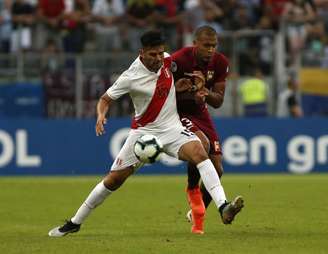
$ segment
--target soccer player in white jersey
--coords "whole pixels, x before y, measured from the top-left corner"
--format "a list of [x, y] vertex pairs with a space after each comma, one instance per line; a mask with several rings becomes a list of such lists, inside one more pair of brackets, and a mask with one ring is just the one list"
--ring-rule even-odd
[[177, 113], [174, 81], [170, 69], [172, 60], [164, 55], [164, 40], [161, 33], [157, 31], [148, 31], [141, 38], [142, 47], [137, 58], [131, 65], [106, 92], [99, 100], [97, 108], [96, 136], [103, 135], [106, 122], [106, 115], [112, 103], [121, 96], [128, 93], [134, 103], [135, 114], [128, 137], [112, 165], [110, 171], [101, 182], [97, 184], [77, 211], [75, 215], [62, 226], [55, 227], [48, 234], [52, 237], [59, 237], [79, 231], [81, 225], [92, 211], [124, 183], [124, 181], [142, 165], [138, 160], [133, 151], [133, 146], [138, 137], [144, 134], [152, 134], [158, 137], [163, 145], [164, 152], [179, 159], [193, 163], [198, 169], [205, 186], [212, 197], [218, 209], [224, 224], [230, 224], [243, 205], [243, 200], [241, 196], [236, 197], [231, 203], [227, 202], [223, 187], [212, 163], [197, 136], [183, 127]]

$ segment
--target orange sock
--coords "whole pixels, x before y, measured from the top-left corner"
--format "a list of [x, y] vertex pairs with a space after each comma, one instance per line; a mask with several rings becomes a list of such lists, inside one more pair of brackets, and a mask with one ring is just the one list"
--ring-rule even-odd
[[187, 193], [188, 201], [192, 211], [192, 223], [193, 223], [191, 231], [193, 233], [200, 234], [204, 234], [203, 227], [205, 215], [205, 207], [204, 203], [202, 199], [202, 194], [199, 187], [198, 186], [195, 188], [191, 189], [187, 189]]

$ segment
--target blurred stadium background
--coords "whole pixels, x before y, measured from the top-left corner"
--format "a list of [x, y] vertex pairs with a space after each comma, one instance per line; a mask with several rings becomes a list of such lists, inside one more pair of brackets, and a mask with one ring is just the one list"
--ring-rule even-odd
[[[0, 6], [0, 39], [1, 45], [0, 74], [0, 175], [25, 174], [102, 174], [108, 167], [125, 137], [132, 112], [131, 101], [125, 96], [111, 109], [107, 137], [97, 140], [93, 135], [96, 102], [99, 97], [116, 79], [138, 54], [139, 36], [145, 30], [156, 27], [162, 29], [168, 39], [168, 53], [184, 46], [192, 44], [192, 31], [204, 23], [214, 27], [219, 35], [219, 50], [230, 59], [230, 72], [224, 104], [219, 110], [211, 110], [223, 143], [226, 172], [285, 172], [305, 173], [315, 171], [327, 171], [328, 129], [328, 36], [328, 0], [322, 0], [181, 0], [38, 0], [2, 0]], [[157, 173], [184, 173], [183, 165], [164, 157], [163, 162], [142, 172]], [[291, 84], [294, 90], [289, 90], [295, 97], [299, 106], [296, 114], [289, 115], [286, 92]], [[250, 117], [247, 107], [260, 102], [263, 111], [260, 117]], [[260, 80], [260, 88], [255, 88]]]
[[[92, 253], [327, 253], [327, 187], [328, 163], [328, 0], [0, 0], [0, 201], [0, 253]], [[164, 31], [168, 39], [168, 53], [192, 43], [192, 33], [195, 28], [207, 23], [217, 30], [219, 37], [219, 50], [230, 59], [230, 71], [224, 104], [221, 109], [211, 111], [223, 145], [225, 174], [222, 181], [229, 196], [243, 194], [247, 206], [232, 227], [224, 227], [218, 223], [216, 209], [209, 209], [206, 220], [206, 233], [201, 240], [188, 233], [191, 226], [184, 221], [187, 205], [184, 192], [186, 179], [184, 165], [180, 162], [164, 156], [160, 162], [144, 168], [94, 214], [78, 235], [56, 240], [47, 238], [48, 230], [75, 211], [89, 191], [108, 169], [126, 136], [129, 129], [132, 110], [130, 100], [125, 96], [112, 108], [104, 137], [96, 137], [94, 131], [96, 101], [137, 55], [139, 44], [138, 36], [147, 29], [157, 27]], [[261, 116], [254, 117], [247, 109], [254, 104], [261, 104]], [[295, 112], [291, 115], [288, 108], [290, 94], [294, 99]]]

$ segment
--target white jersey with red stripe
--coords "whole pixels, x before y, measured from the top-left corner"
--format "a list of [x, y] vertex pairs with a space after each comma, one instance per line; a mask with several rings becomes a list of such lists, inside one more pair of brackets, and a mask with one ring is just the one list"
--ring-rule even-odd
[[128, 70], [122, 73], [120, 77], [116, 81], [106, 92], [111, 99], [115, 100], [125, 94], [129, 94], [133, 102], [135, 110], [135, 116], [132, 122], [132, 129], [137, 129], [155, 132], [162, 132], [171, 128], [175, 125], [181, 125], [176, 107], [176, 97], [173, 76], [170, 70], [171, 64], [171, 58], [166, 53], [165, 55], [164, 64], [157, 73], [151, 71], [146, 68], [139, 57], [132, 63]]

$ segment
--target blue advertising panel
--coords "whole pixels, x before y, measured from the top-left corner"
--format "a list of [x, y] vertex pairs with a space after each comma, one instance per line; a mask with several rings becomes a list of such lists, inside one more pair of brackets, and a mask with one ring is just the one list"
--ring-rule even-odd
[[[113, 160], [123, 143], [129, 131], [130, 119], [116, 119], [110, 118], [106, 127], [106, 135], [99, 137], [95, 136], [94, 128], [95, 120], [18, 120], [1, 118], [0, 123], [0, 175], [62, 175], [85, 174], [104, 174], [108, 171]], [[319, 172], [328, 172], [328, 119], [322, 118], [300, 119], [216, 119], [215, 123], [220, 134], [224, 157], [224, 168], [226, 173], [261, 173], [284, 172], [298, 173]], [[184, 163], [163, 155], [161, 161], [141, 169], [139, 173], [163, 173], [167, 174], [176, 173], [186, 173]]]
[[39, 83], [16, 83], [4, 84], [0, 84], [0, 117], [17, 117], [40, 118], [44, 117], [45, 113], [44, 102], [44, 93], [42, 85]]

